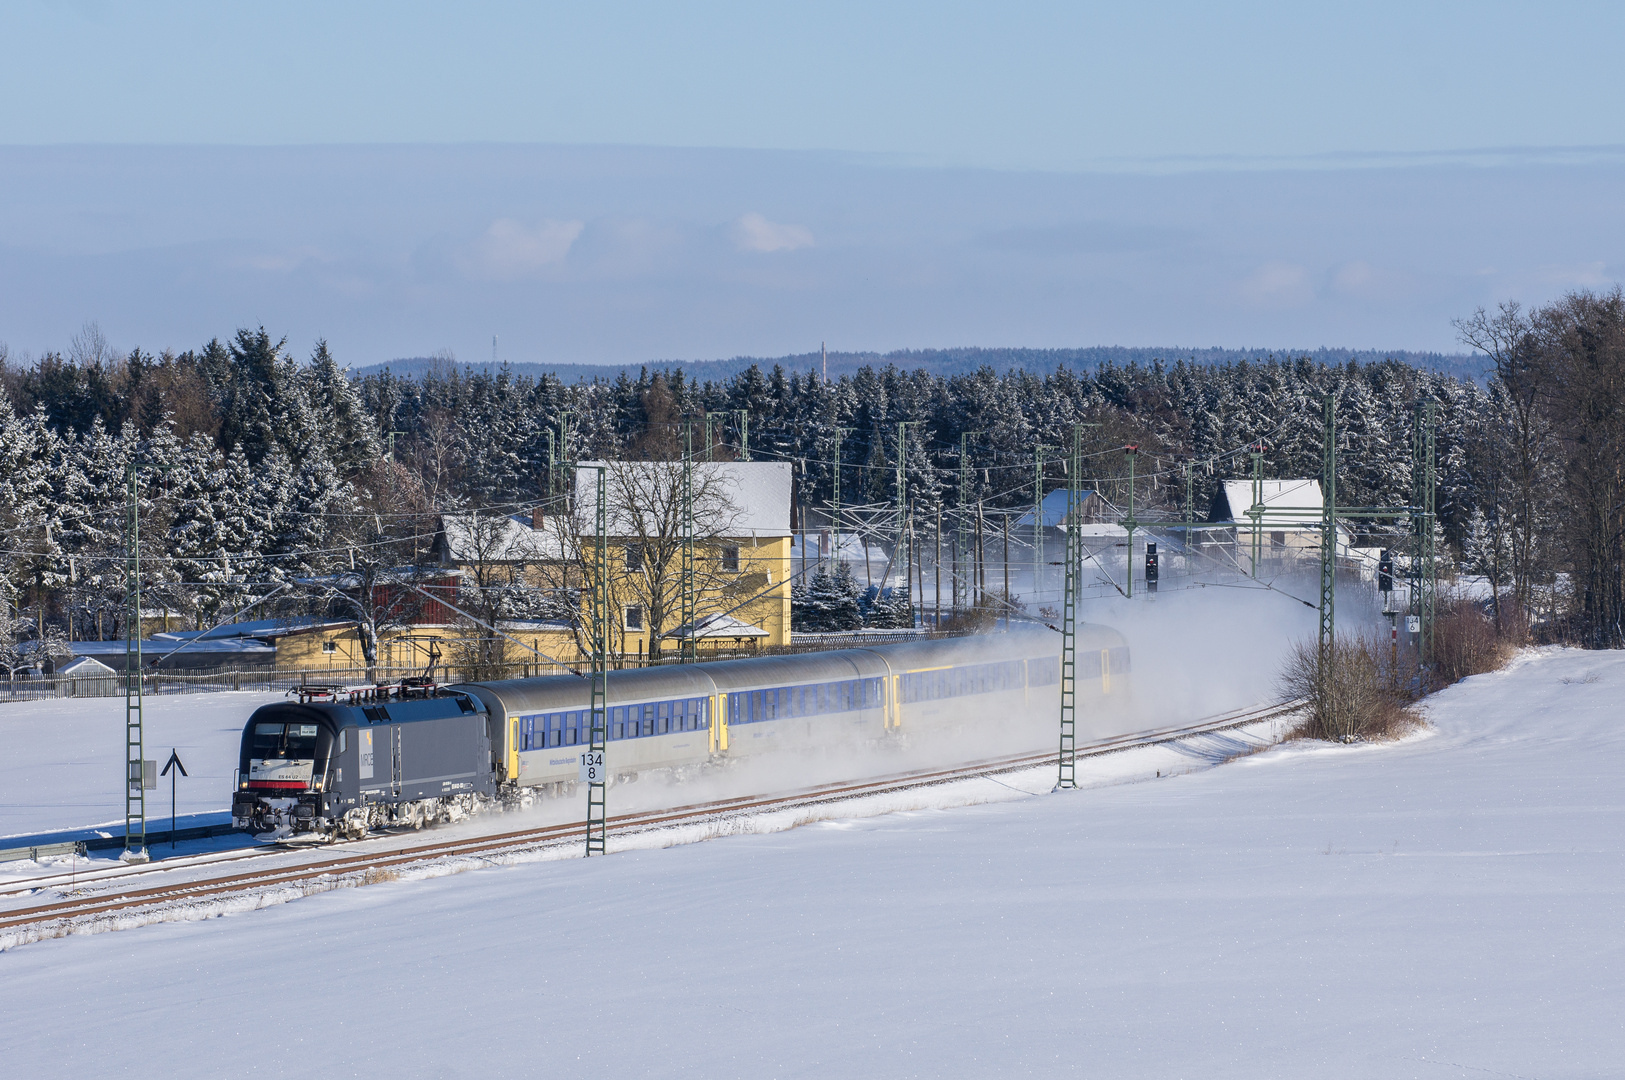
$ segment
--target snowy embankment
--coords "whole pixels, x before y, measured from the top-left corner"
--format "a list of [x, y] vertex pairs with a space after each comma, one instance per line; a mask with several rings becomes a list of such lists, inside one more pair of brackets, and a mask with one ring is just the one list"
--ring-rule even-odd
[[[495, 867], [449, 877], [340, 890], [240, 916], [43, 942], [0, 955], [0, 1032], [17, 1075], [277, 1075], [292, 1062], [347, 1075], [974, 1076], [1079, 1073], [1110, 1076], [1591, 1077], [1616, 1074], [1625, 1046], [1621, 900], [1625, 892], [1624, 655], [1547, 650], [1443, 692], [1430, 702], [1431, 733], [1384, 747], [1285, 746], [1186, 776], [955, 809], [908, 812], [594, 859]], [[164, 1044], [132, 1049], [129, 1030], [160, 1033]]]

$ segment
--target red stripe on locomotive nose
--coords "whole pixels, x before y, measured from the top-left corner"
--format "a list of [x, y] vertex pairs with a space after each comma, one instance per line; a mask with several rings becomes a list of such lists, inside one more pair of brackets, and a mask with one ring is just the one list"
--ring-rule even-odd
[[310, 786], [309, 781], [250, 780], [247, 786], [251, 789], [261, 788], [266, 789], [296, 789], [303, 790]]

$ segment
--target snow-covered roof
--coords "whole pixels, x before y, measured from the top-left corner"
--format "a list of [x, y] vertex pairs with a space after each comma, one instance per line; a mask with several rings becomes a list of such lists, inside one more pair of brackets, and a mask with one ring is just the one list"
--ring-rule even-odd
[[[1064, 488], [1049, 492], [1042, 500], [1039, 509], [1039, 521], [1045, 527], [1062, 527], [1065, 523], [1068, 505], [1068, 491]], [[1015, 527], [1032, 527], [1034, 520], [1034, 512], [1029, 510], [1012, 522]], [[1080, 503], [1095, 492], [1086, 490], [1080, 492]]]
[[[716, 614], [697, 619], [698, 632], [693, 635], [699, 639], [716, 638], [761, 638], [770, 636], [766, 631], [726, 614]], [[672, 632], [671, 637], [686, 638], [690, 636], [689, 628], [685, 625]]]
[[549, 518], [540, 529], [533, 527], [531, 520], [499, 515], [471, 513], [441, 515], [438, 541], [443, 559], [456, 565], [480, 562], [555, 562], [564, 559], [564, 547], [558, 524]]
[[[787, 537], [791, 535], [792, 466], [787, 462], [695, 462], [693, 468], [699, 484], [713, 478], [720, 493], [731, 505], [731, 523], [720, 532], [729, 537]], [[596, 466], [603, 465], [610, 469], [648, 471], [655, 486], [664, 483], [663, 475], [677, 473], [679, 466], [673, 462], [582, 462], [576, 471], [576, 497], [580, 515], [589, 522], [596, 502]], [[612, 479], [607, 485], [609, 535], [628, 536], [636, 534], [623, 508], [616, 506], [618, 484]]]
[[178, 631], [152, 634], [153, 639], [178, 641], [196, 639], [216, 640], [239, 638], [273, 638], [295, 633], [347, 628], [354, 625], [354, 620], [340, 620], [311, 615], [303, 615], [273, 619], [257, 620], [226, 624], [204, 631]]
[[[1277, 529], [1319, 527], [1322, 522], [1324, 498], [1319, 480], [1310, 479], [1260, 480], [1260, 501], [1265, 510], [1260, 522], [1264, 528]], [[1229, 516], [1215, 519], [1251, 524], [1247, 512], [1253, 505], [1254, 496], [1253, 481], [1249, 479], [1223, 481], [1222, 491], [1229, 510]]]
[[[256, 654], [275, 654], [275, 647], [255, 638], [211, 639], [189, 643], [182, 640], [158, 638], [142, 640], [141, 648], [144, 660], [169, 654], [185, 645], [184, 655], [197, 655], [231, 653]], [[125, 656], [129, 644], [124, 640], [105, 641], [75, 641], [68, 644], [76, 656]]]
[[88, 656], [80, 656], [56, 668], [56, 674], [84, 678], [99, 678], [112, 677], [117, 674], [114, 669]]

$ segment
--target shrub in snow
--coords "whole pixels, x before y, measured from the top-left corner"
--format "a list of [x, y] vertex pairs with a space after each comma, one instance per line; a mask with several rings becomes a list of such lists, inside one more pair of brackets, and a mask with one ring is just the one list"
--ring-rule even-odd
[[1346, 741], [1395, 738], [1417, 727], [1420, 719], [1407, 708], [1411, 673], [1416, 670], [1414, 653], [1407, 649], [1396, 650], [1376, 635], [1338, 634], [1334, 640], [1325, 672], [1321, 670], [1318, 642], [1301, 641], [1290, 650], [1277, 684], [1284, 697], [1307, 699], [1307, 718], [1291, 737]]

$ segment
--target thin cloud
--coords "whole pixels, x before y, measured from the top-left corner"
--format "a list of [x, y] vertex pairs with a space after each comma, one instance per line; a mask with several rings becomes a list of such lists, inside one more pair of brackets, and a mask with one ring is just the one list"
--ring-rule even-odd
[[544, 220], [533, 227], [512, 218], [501, 218], [492, 222], [484, 234], [462, 251], [457, 260], [459, 267], [470, 276], [491, 280], [513, 280], [531, 275], [563, 262], [585, 226], [579, 221]]
[[1239, 291], [1243, 299], [1254, 306], [1279, 309], [1301, 307], [1314, 299], [1314, 290], [1308, 269], [1298, 264], [1273, 261], [1262, 265], [1240, 283]]
[[755, 212], [748, 212], [737, 220], [730, 231], [734, 243], [739, 250], [765, 253], [796, 250], [814, 245], [814, 239], [810, 230], [801, 225], [776, 223]]

